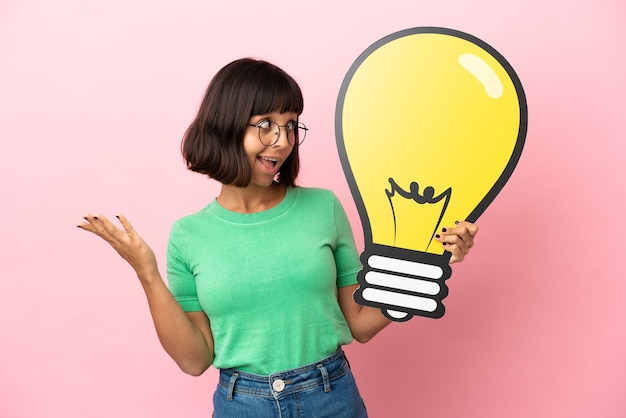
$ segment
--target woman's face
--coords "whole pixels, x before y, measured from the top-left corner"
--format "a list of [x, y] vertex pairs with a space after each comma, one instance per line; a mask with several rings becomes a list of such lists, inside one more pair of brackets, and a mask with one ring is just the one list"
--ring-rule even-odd
[[[251, 185], [266, 187], [272, 184], [282, 165], [289, 156], [294, 146], [289, 143], [287, 130], [289, 125], [296, 124], [298, 115], [293, 112], [280, 113], [276, 111], [267, 114], [252, 116], [248, 123], [255, 126], [248, 126], [243, 141], [244, 152], [246, 153], [251, 169]], [[280, 132], [279, 136], [275, 143], [271, 145], [264, 145], [259, 138], [259, 134], [260, 130], [257, 126], [262, 126], [261, 135], [265, 138], [263, 132], [270, 135], [269, 140], [264, 140], [265, 144], [270, 144], [275, 140], [275, 136], [278, 131]], [[266, 127], [271, 128], [271, 131], [267, 131]], [[281, 128], [276, 128], [276, 123]]]

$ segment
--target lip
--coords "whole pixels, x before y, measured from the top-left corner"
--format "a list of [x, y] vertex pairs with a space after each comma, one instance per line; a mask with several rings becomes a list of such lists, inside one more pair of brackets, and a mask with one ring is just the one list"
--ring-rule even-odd
[[282, 165], [283, 159], [279, 157], [275, 156], [265, 155], [258, 155], [256, 160], [263, 170], [264, 171], [270, 174], [276, 174]]

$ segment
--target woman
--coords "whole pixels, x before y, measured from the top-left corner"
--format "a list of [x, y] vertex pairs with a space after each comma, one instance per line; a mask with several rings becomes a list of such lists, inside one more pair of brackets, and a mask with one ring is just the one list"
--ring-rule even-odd
[[[188, 168], [221, 182], [220, 194], [201, 211], [174, 222], [168, 243], [167, 260], [168, 286], [161, 277], [153, 252], [122, 214], [117, 217], [124, 229], [119, 229], [102, 215], [86, 215], [78, 226], [103, 238], [134, 268], [145, 292], [161, 345], [185, 373], [201, 375], [211, 364], [221, 372], [214, 398], [215, 417], [364, 417], [368, 416], [341, 347], [354, 339], [364, 343], [390, 323], [379, 310], [355, 304], [352, 295], [357, 286], [356, 275], [361, 267], [348, 221], [338, 199], [328, 190], [298, 187], [299, 148], [308, 131], [299, 118], [303, 110], [302, 94], [295, 80], [278, 67], [264, 61], [241, 59], [224, 66], [211, 81], [196, 117], [183, 137], [182, 152]], [[471, 248], [478, 227], [462, 221], [453, 227], [445, 228], [435, 237], [451, 252], [451, 262], [461, 261]]]

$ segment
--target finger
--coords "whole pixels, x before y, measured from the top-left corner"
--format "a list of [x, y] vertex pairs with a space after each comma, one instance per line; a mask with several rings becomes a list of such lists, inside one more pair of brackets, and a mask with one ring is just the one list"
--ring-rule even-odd
[[93, 228], [89, 222], [87, 216], [85, 216], [83, 217], [84, 221], [83, 222], [79, 222], [76, 226], [82, 229], [90, 232], [94, 232]]
[[435, 239], [440, 242], [445, 246], [450, 246], [454, 245], [458, 247], [464, 254], [467, 254], [474, 243], [473, 239], [469, 232], [463, 227], [459, 227], [451, 229], [443, 227], [440, 233], [435, 235]]
[[94, 217], [95, 223], [94, 221], [94, 226], [99, 227], [107, 233], [111, 235], [115, 235], [117, 233], [121, 230], [116, 226], [107, 218], [101, 214], [96, 214]]
[[467, 246], [468, 252], [470, 247], [471, 249], [474, 245], [474, 241], [473, 237], [469, 231], [465, 227], [464, 230], [459, 232], [460, 233], [455, 234], [463, 243], [466, 248]]
[[454, 228], [442, 227], [440, 234], [436, 234], [435, 239], [441, 242], [445, 250], [451, 253], [450, 263], [453, 263], [462, 261], [474, 245], [474, 238], [478, 231], [478, 226], [470, 222], [464, 221], [457, 221]]
[[[452, 242], [447, 242], [445, 237], [439, 236], [438, 239], [436, 235], [436, 239], [441, 242], [442, 247], [446, 252], [451, 253], [450, 259], [449, 263], [453, 263], [458, 261], [462, 261], [469, 250], [461, 244], [462, 245]], [[459, 242], [462, 242], [462, 240], [458, 239]], [[448, 238], [447, 240], [449, 241], [452, 239]]]
[[[459, 261], [463, 261], [466, 255], [469, 254], [470, 250], [473, 245], [473, 240], [469, 234], [467, 234], [464, 239], [458, 235], [451, 235], [442, 237], [442, 244], [445, 250], [452, 253], [451, 262], [452, 263]], [[465, 241], [469, 239], [469, 243]]]
[[104, 215], [98, 214], [88, 214], [83, 217], [86, 222], [81, 224], [83, 228], [97, 235], [113, 245], [114, 241], [118, 241], [124, 237], [120, 236], [123, 232], [110, 222]]
[[472, 237], [475, 237], [478, 232], [479, 228], [476, 224], [466, 221], [456, 221], [455, 224], [458, 227], [465, 227], [469, 233]]
[[455, 235], [451, 235], [445, 236], [439, 234], [435, 234], [435, 239], [441, 243], [445, 251], [452, 253], [452, 259], [455, 261], [461, 261], [464, 257], [469, 251], [469, 248], [461, 238]]
[[450, 245], [444, 245], [444, 248], [446, 248], [446, 251], [450, 252], [451, 254], [449, 261], [450, 264], [457, 262], [463, 261], [465, 257], [466, 254], [463, 253], [458, 246], [452, 244]]
[[[463, 241], [464, 245], [468, 248], [473, 247], [474, 243], [473, 235], [469, 228], [466, 224], [459, 223], [455, 228], [442, 227], [441, 232], [442, 237], [457, 237]], [[456, 239], [451, 240], [445, 241], [451, 243], [456, 243]]]
[[100, 234], [111, 234], [111, 227], [115, 228], [111, 223], [104, 215], [98, 213], [96, 214], [87, 216], [88, 220], [94, 229]]
[[124, 229], [128, 235], [136, 235], [136, 231], [134, 229], [132, 225], [128, 220], [123, 214], [117, 214], [116, 217], [120, 222]]
[[96, 233], [96, 223], [98, 223], [97, 217], [94, 215], [90, 214], [86, 214], [83, 216], [84, 222], [78, 223], [80, 224], [76, 225], [88, 231]]
[[443, 237], [443, 243], [447, 246], [453, 248], [453, 250], [448, 250], [452, 252], [457, 249], [464, 255], [468, 254], [471, 247], [471, 245], [466, 242], [461, 236], [457, 235], [449, 235]]

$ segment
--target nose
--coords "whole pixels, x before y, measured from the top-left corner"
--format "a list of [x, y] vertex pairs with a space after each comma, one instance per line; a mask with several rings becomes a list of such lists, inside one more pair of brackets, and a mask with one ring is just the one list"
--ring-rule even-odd
[[283, 126], [276, 124], [276, 131], [275, 135], [279, 136], [274, 144], [274, 146], [291, 146], [291, 145], [288, 140], [288, 129], [286, 125]]

